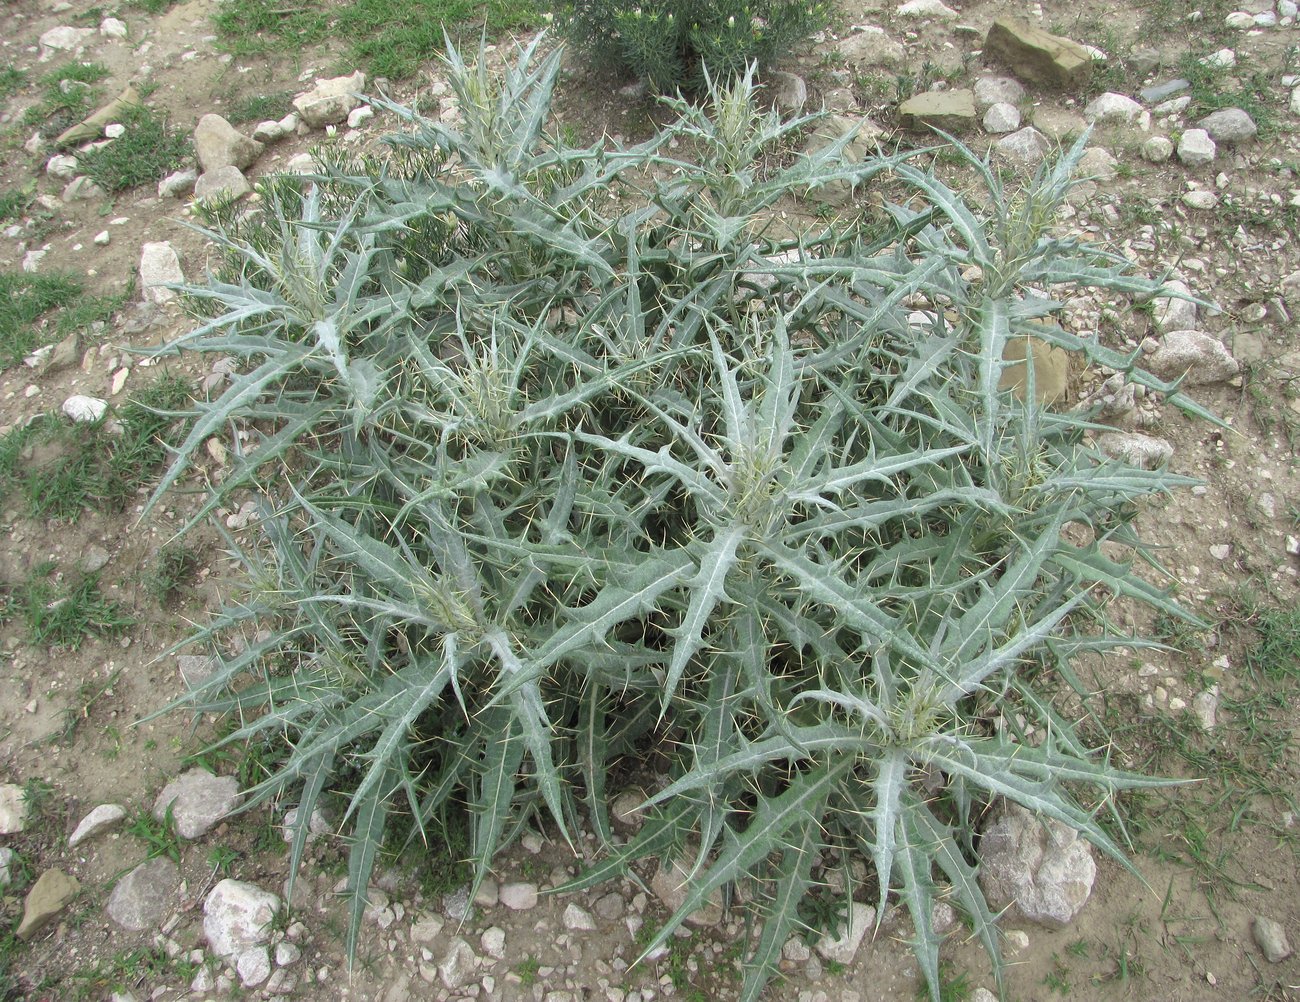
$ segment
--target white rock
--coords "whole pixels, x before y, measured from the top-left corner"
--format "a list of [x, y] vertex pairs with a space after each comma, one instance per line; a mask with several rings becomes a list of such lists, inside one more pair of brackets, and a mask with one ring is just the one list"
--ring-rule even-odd
[[1213, 685], [1208, 689], [1196, 695], [1192, 702], [1192, 710], [1203, 730], [1209, 732], [1217, 726], [1217, 711], [1219, 700], [1219, 685]]
[[[685, 902], [692, 887], [690, 878], [697, 847], [688, 845], [682, 855], [670, 861], [662, 861], [651, 880], [650, 890], [657, 895], [668, 910], [675, 913]], [[711, 926], [720, 924], [723, 917], [721, 894], [715, 890], [696, 911], [687, 917], [686, 923], [697, 926]]]
[[55, 154], [46, 162], [45, 169], [47, 175], [60, 180], [70, 180], [74, 177], [78, 167], [78, 161], [75, 156], [64, 154]]
[[299, 115], [295, 112], [291, 112], [276, 122], [283, 131], [283, 135], [288, 135], [293, 134], [301, 123]]
[[1027, 127], [1003, 137], [996, 142], [995, 147], [998, 154], [1010, 162], [1022, 166], [1033, 166], [1041, 162], [1050, 150], [1050, 143], [1040, 132], [1032, 127]]
[[242, 988], [249, 988], [259, 986], [268, 979], [273, 971], [267, 948], [262, 946], [245, 949], [239, 953], [236, 962], [236, 970], [240, 978]]
[[1255, 27], [1254, 17], [1250, 14], [1242, 11], [1234, 11], [1225, 16], [1225, 24], [1227, 27], [1239, 30], [1249, 29]]
[[219, 777], [199, 767], [194, 767], [169, 782], [158, 795], [153, 807], [154, 818], [162, 822], [170, 810], [178, 834], [182, 839], [193, 840], [204, 834], [238, 806], [240, 799], [237, 780], [233, 776]]
[[1266, 11], [1254, 15], [1253, 19], [1256, 26], [1263, 28], [1274, 27], [1278, 22], [1278, 18], [1277, 14], [1271, 11]]
[[285, 967], [295, 965], [301, 958], [301, 949], [296, 945], [287, 941], [283, 941], [276, 945], [274, 959], [277, 967]]
[[1073, 830], [1054, 820], [1042, 820], [1018, 805], [1006, 801], [1002, 810], [985, 829], [979, 848], [980, 866], [979, 881], [994, 909], [1013, 904], [1025, 918], [1050, 925], [1065, 925], [1071, 921], [1089, 899], [1097, 870], [1089, 845]]
[[1173, 458], [1174, 446], [1165, 440], [1139, 433], [1120, 432], [1102, 434], [1096, 442], [1103, 453], [1141, 469], [1154, 469], [1165, 465]]
[[193, 134], [196, 156], [203, 171], [211, 172], [220, 168], [232, 166], [242, 170], [252, 166], [264, 148], [262, 143], [239, 132], [222, 116], [209, 113], [200, 118]]
[[1216, 143], [1225, 143], [1230, 144], [1247, 141], [1257, 135], [1258, 127], [1249, 114], [1240, 108], [1222, 108], [1206, 116], [1197, 123], [1198, 127], [1205, 130]]
[[1170, 380], [1185, 376], [1184, 384], [1188, 386], [1208, 385], [1226, 381], [1239, 373], [1240, 366], [1223, 343], [1216, 338], [1196, 330], [1172, 330], [1164, 334], [1156, 351], [1146, 358], [1145, 367], [1160, 378]]
[[1173, 143], [1165, 137], [1156, 135], [1149, 138], [1144, 142], [1141, 148], [1141, 155], [1149, 162], [1158, 163], [1168, 161], [1173, 154], [1174, 150]]
[[14, 849], [7, 847], [0, 847], [0, 889], [12, 883], [13, 879], [16, 874], [15, 865], [18, 861], [18, 855]]
[[358, 71], [350, 75], [317, 81], [312, 90], [298, 95], [293, 101], [293, 106], [304, 122], [315, 129], [346, 121], [350, 112], [360, 104], [360, 99], [356, 95], [365, 90], [366, 78], [364, 72]]
[[1236, 66], [1236, 54], [1234, 50], [1230, 48], [1223, 48], [1203, 58], [1200, 63], [1211, 68], [1227, 69]]
[[371, 120], [376, 116], [373, 108], [369, 106], [362, 106], [354, 109], [347, 116], [347, 124], [349, 128], [359, 128]]
[[948, 7], [940, 0], [909, 0], [897, 8], [896, 12], [899, 16], [923, 18], [936, 18], [944, 20], [953, 20], [958, 18], [959, 14], [954, 10]]
[[100, 198], [106, 194], [103, 189], [87, 176], [78, 176], [66, 185], [61, 194], [62, 201], [69, 203]]
[[571, 902], [566, 906], [562, 919], [565, 928], [574, 931], [592, 931], [596, 930], [596, 924], [591, 914], [587, 912], [576, 904]]
[[525, 882], [514, 882], [501, 885], [499, 892], [500, 903], [513, 910], [518, 911], [525, 911], [534, 908], [538, 901], [538, 888], [536, 884]]
[[501, 928], [494, 926], [484, 931], [480, 938], [480, 944], [486, 954], [496, 959], [502, 959], [505, 955], [505, 946], [506, 934]]
[[217, 956], [228, 960], [249, 949], [267, 944], [272, 934], [271, 924], [281, 907], [280, 897], [252, 884], [231, 879], [226, 879], [219, 882], [208, 895], [204, 904], [204, 934], [211, 950]]
[[1180, 296], [1168, 296], [1158, 297], [1153, 300], [1154, 312], [1153, 317], [1156, 328], [1163, 333], [1168, 331], [1190, 329], [1194, 328], [1197, 318], [1197, 305], [1185, 297], [1191, 295], [1191, 289], [1181, 280], [1172, 280], [1165, 283], [1164, 288], [1172, 292], [1180, 293]]
[[104, 804], [96, 807], [83, 818], [69, 838], [68, 845], [72, 848], [119, 824], [126, 816], [126, 809], [118, 804]]
[[1012, 77], [982, 77], [974, 83], [973, 92], [977, 109], [985, 109], [996, 104], [1007, 104], [1018, 107], [1025, 99], [1024, 87]]
[[[315, 808], [308, 819], [308, 832], [305, 840], [309, 844], [322, 836], [331, 834], [333, 829], [328, 818], [320, 808]], [[284, 819], [282, 836], [285, 842], [290, 844], [293, 840], [300, 808], [294, 807], [286, 811]]]
[[74, 395], [67, 398], [62, 405], [62, 413], [73, 421], [80, 423], [92, 423], [102, 419], [107, 409], [107, 401], [99, 398], [82, 395]]
[[867, 930], [871, 928], [875, 921], [876, 913], [874, 907], [856, 901], [850, 903], [848, 921], [837, 936], [823, 935], [816, 944], [816, 950], [823, 958], [846, 966], [852, 963]]
[[126, 132], [126, 126], [120, 123], [109, 123], [104, 128], [104, 133], [105, 137], [111, 140], [121, 138]]
[[259, 123], [253, 130], [253, 139], [263, 143], [275, 142], [283, 138], [287, 133], [278, 121], [267, 120]]
[[193, 191], [199, 174], [194, 168], [187, 168], [171, 174], [159, 181], [157, 190], [160, 198], [178, 198], [185, 197]]
[[969, 1002], [998, 1002], [998, 997], [991, 991], [982, 987], [976, 987], [969, 997]]
[[107, 229], [97, 233], [93, 239], [93, 243], [98, 246], [106, 246], [110, 244], [111, 240], [111, 234]]
[[1128, 123], [1134, 122], [1144, 110], [1139, 102], [1128, 96], [1111, 92], [1107, 92], [1098, 96], [1085, 107], [1084, 116], [1089, 122], [1107, 122], [1116, 121]]
[[413, 923], [410, 932], [410, 937], [413, 943], [428, 945], [436, 941], [445, 925], [443, 918], [432, 913], [424, 913]]
[[439, 978], [447, 989], [454, 991], [467, 985], [473, 978], [478, 959], [469, 943], [457, 936], [452, 941], [438, 966]]
[[14, 784], [0, 784], [0, 834], [16, 834], [24, 831], [27, 809], [24, 788]]
[[145, 301], [161, 305], [175, 300], [177, 293], [165, 285], [184, 283], [184, 276], [177, 253], [169, 241], [145, 243], [142, 248], [141, 259], [139, 269], [142, 297]]
[[1189, 129], [1184, 131], [1179, 140], [1177, 151], [1179, 160], [1188, 166], [1200, 166], [1210, 163], [1214, 160], [1216, 152], [1216, 145], [1207, 132], [1202, 129]]
[[1252, 925], [1252, 935], [1268, 962], [1276, 964], [1288, 958], [1293, 951], [1286, 935], [1285, 928], [1278, 922], [1264, 916], [1256, 916]]
[[174, 893], [181, 880], [179, 866], [168, 857], [160, 856], [147, 860], [117, 880], [106, 906], [107, 915], [118, 925], [131, 931], [141, 931], [158, 927], [177, 904]]
[[39, 44], [41, 51], [41, 61], [46, 61], [56, 52], [74, 52], [84, 47], [97, 33], [95, 29], [60, 26], [49, 30], [40, 35]]
[[1116, 177], [1118, 169], [1118, 163], [1115, 157], [1108, 151], [1100, 147], [1089, 147], [1081, 157], [1075, 175], [1080, 178], [1088, 178], [1099, 181], [1110, 181]]
[[1296, 18], [1298, 13], [1298, 6], [1295, 0], [1278, 0], [1276, 7], [1279, 16], [1285, 18]]
[[1011, 104], [998, 102], [989, 106], [983, 117], [982, 124], [985, 131], [994, 134], [1000, 134], [1013, 132], [1021, 127], [1021, 117], [1018, 108]]
[[885, 30], [876, 26], [867, 25], [858, 27], [855, 31], [838, 42], [836, 48], [849, 67], [866, 67], [882, 65], [897, 65], [905, 59], [905, 50], [903, 45], [891, 38]]
[[1190, 105], [1192, 98], [1188, 95], [1183, 95], [1160, 103], [1152, 109], [1153, 113], [1158, 116], [1171, 116], [1178, 115]]
[[1219, 200], [1218, 196], [1212, 191], [1201, 189], [1185, 193], [1182, 197], [1183, 203], [1189, 207], [1198, 210], [1209, 210], [1217, 207]]
[[105, 37], [118, 39], [125, 38], [128, 32], [126, 24], [118, 18], [112, 17], [105, 17], [101, 22], [99, 26], [99, 33]]
[[197, 178], [193, 192], [195, 201], [200, 202], [212, 201], [227, 202], [238, 200], [252, 191], [251, 186], [241, 170], [233, 165], [228, 165], [208, 170]]

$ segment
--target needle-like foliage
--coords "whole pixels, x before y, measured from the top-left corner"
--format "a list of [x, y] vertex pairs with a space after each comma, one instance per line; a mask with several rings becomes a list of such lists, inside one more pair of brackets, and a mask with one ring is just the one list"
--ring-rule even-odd
[[[647, 857], [684, 854], [694, 876], [684, 903], [645, 946], [651, 952], [713, 893], [741, 884], [757, 919], [742, 998], [758, 999], [800, 917], [799, 905], [834, 862], [856, 852], [872, 864], [878, 913], [908, 908], [920, 967], [937, 999], [939, 939], [930, 912], [941, 893], [961, 909], [1001, 975], [997, 926], [978, 884], [972, 823], [999, 796], [1071, 826], [1116, 860], [1124, 855], [1097, 818], [1115, 791], [1160, 781], [1118, 771], [1084, 745], [1035, 685], [1043, 670], [1069, 671], [1075, 654], [1138, 641], [1110, 633], [1105, 603], [1118, 594], [1182, 615], [1156, 582], [1129, 524], [1137, 501], [1185, 481], [1106, 458], [1088, 444], [1089, 414], [1050, 412], [1001, 389], [1006, 345], [1027, 335], [1124, 372], [1196, 414], [1200, 409], [1125, 357], [1051, 322], [1079, 285], [1150, 296], [1160, 286], [1127, 274], [1125, 260], [1052, 232], [1082, 142], [1022, 190], [1006, 192], [984, 163], [962, 151], [990, 189], [978, 210], [903, 154], [847, 163], [841, 142], [808, 156], [764, 156], [806, 124], [758, 111], [751, 76], [717, 89], [650, 142], [630, 149], [573, 149], [548, 134], [549, 101], [560, 58], [530, 45], [500, 81], [448, 54], [464, 120], [449, 126], [388, 104], [405, 122], [387, 162], [344, 165], [268, 190], [262, 219], [211, 232], [229, 262], [223, 274], [187, 291], [206, 319], [169, 349], [235, 355], [244, 365], [219, 397], [202, 407], [159, 492], [173, 484], [208, 437], [239, 430], [237, 459], [207, 506], [249, 489], [261, 499], [260, 535], [238, 547], [248, 587], [199, 637], [221, 655], [222, 669], [183, 700], [198, 710], [239, 715], [230, 742], [275, 732], [293, 751], [250, 798], [292, 797], [299, 805], [291, 855], [297, 869], [314, 804], [339, 784], [348, 798], [350, 949], [355, 949], [369, 875], [394, 812], [434, 830], [450, 804], [468, 808], [476, 886], [501, 848], [530, 820], [571, 839], [585, 825], [608, 851], [572, 888], [591, 887]], [[825, 184], [875, 185], [888, 209], [881, 217], [789, 234], [775, 211]], [[609, 777], [653, 747], [671, 772], [637, 837], [619, 845], [608, 822]]]

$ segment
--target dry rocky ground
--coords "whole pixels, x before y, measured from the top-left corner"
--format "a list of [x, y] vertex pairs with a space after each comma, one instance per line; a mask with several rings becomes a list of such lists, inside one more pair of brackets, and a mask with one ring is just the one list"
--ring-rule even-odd
[[[1139, 273], [1170, 276], [1202, 305], [1175, 299], [1139, 304], [1083, 296], [1066, 303], [1064, 322], [1187, 382], [1225, 426], [1193, 421], [1099, 372], [1056, 372], [1060, 405], [1105, 401], [1103, 446], [1204, 481], [1163, 501], [1141, 519], [1184, 603], [1212, 626], [1189, 631], [1145, 613], [1116, 613], [1174, 646], [1076, 666], [1124, 764], [1209, 780], [1128, 806], [1142, 882], [1065, 835], [1009, 814], [985, 824], [986, 866], [1020, 904], [1007, 916], [1010, 998], [1284, 999], [1300, 997], [1300, 965], [1285, 940], [1300, 935], [1294, 680], [1299, 643], [1258, 672], [1261, 611], [1296, 608], [1300, 489], [1297, 471], [1300, 281], [1300, 28], [1289, 0], [1224, 4], [1018, 3], [850, 2], [827, 32], [770, 80], [778, 101], [824, 105], [883, 145], [922, 143], [902, 125], [942, 124], [1014, 176], [1095, 122], [1081, 182], [1058, 225], [1128, 255]], [[543, 893], [576, 872], [579, 860], [540, 833], [526, 834], [471, 903], [447, 881], [397, 864], [381, 873], [354, 971], [343, 962], [340, 839], [326, 817], [286, 910], [283, 806], [222, 820], [259, 765], [235, 754], [188, 761], [214, 725], [175, 714], [132, 725], [176, 697], [203, 660], [161, 656], [218, 602], [228, 568], [215, 532], [198, 533], [189, 582], [175, 601], [157, 600], [160, 552], [197, 502], [182, 492], [147, 522], [135, 517], [145, 488], [120, 511], [95, 506], [73, 519], [33, 519], [13, 491], [5, 501], [0, 577], [11, 595], [35, 574], [68, 585], [91, 573], [134, 625], [67, 646], [36, 643], [19, 615], [0, 626], [0, 832], [10, 888], [6, 920], [25, 924], [5, 945], [12, 998], [407, 998], [639, 1002], [734, 997], [742, 921], [720, 911], [637, 967], [628, 966], [673, 889], [665, 873], [564, 898]], [[91, 295], [133, 297], [53, 350], [0, 373], [0, 427], [17, 428], [38, 413], [119, 406], [165, 370], [211, 392], [224, 376], [173, 360], [150, 367], [124, 349], [159, 343], [185, 330], [187, 320], [160, 282], [202, 279], [213, 252], [192, 229], [193, 200], [310, 163], [300, 158], [322, 143], [372, 144], [389, 123], [345, 95], [365, 83], [352, 77], [325, 103], [290, 98], [352, 69], [330, 48], [235, 59], [223, 53], [206, 0], [146, 11], [6, 0], [1, 62], [23, 73], [0, 108], [1, 191], [25, 193], [2, 223], [0, 273], [79, 275]], [[71, 61], [102, 64], [101, 104], [129, 86], [195, 141], [202, 174], [105, 193], [24, 119], [44, 74]], [[770, 998], [861, 1002], [914, 998], [918, 985], [905, 920], [887, 916], [877, 931], [862, 904], [839, 938], [790, 942]], [[638, 137], [657, 114], [637, 90], [587, 78], [575, 63], [558, 110], [578, 135]], [[988, 31], [1005, 14], [1092, 46], [1082, 59], [1035, 57]], [[951, 998], [986, 998], [991, 984], [982, 955], [952, 923], [945, 955]], [[433, 114], [456, 114], [432, 59], [426, 73], [391, 90]], [[284, 96], [258, 123], [212, 119], [264, 94]], [[196, 480], [221, 476], [224, 444], [214, 444]], [[219, 512], [227, 532], [254, 532], [247, 511]], [[927, 159], [964, 186], [959, 167], [941, 152]], [[837, 202], [808, 208], [822, 214], [853, 209]], [[166, 835], [167, 804], [180, 841]]]

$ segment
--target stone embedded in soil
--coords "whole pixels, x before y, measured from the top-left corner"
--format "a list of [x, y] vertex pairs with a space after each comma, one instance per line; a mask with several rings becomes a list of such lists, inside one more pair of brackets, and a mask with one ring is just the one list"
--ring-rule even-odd
[[1050, 148], [1050, 144], [1044, 135], [1033, 127], [1026, 127], [1003, 137], [996, 142], [995, 149], [998, 155], [1013, 164], [1025, 167], [1035, 166], [1045, 158]]
[[[808, 97], [807, 85], [803, 78], [797, 74], [783, 71], [775, 71], [769, 74], [769, 87], [774, 105], [778, 108], [791, 112], [798, 112], [806, 104]], [[374, 115], [373, 109], [368, 107], [356, 108], [348, 117], [349, 128], [357, 128]]]
[[1024, 401], [1029, 376], [1027, 360], [1031, 360], [1034, 367], [1034, 390], [1036, 401], [1041, 405], [1050, 405], [1064, 400], [1068, 390], [1069, 366], [1069, 353], [1063, 349], [1031, 336], [1009, 338], [1004, 348], [1003, 361], [1009, 363], [1002, 368], [998, 386], [999, 391], [1011, 390], [1018, 400]]
[[1143, 109], [1140, 103], [1125, 95], [1112, 92], [1107, 92], [1098, 96], [1085, 107], [1084, 116], [1090, 122], [1115, 122], [1132, 123], [1142, 114]]
[[493, 926], [484, 931], [480, 938], [480, 945], [486, 954], [496, 959], [502, 959], [505, 955], [505, 946], [506, 936], [503, 929]]
[[431, 944], [437, 939], [444, 927], [445, 923], [441, 917], [431, 913], [423, 913], [412, 924], [409, 935], [413, 943], [422, 944]]
[[1156, 104], [1190, 87], [1190, 83], [1187, 79], [1178, 78], [1158, 85], [1154, 85], [1143, 89], [1138, 92], [1140, 99], [1149, 104]]
[[1002, 134], [1012, 132], [1019, 128], [1021, 124], [1021, 116], [1017, 107], [1008, 103], [1000, 102], [989, 106], [984, 115], [982, 125], [985, 131], [992, 134]]
[[[852, 166], [863, 162], [875, 153], [882, 133], [878, 127], [868, 119], [837, 114], [827, 116], [816, 123], [804, 151], [811, 156], [852, 134], [852, 138], [842, 147], [841, 155], [844, 166]], [[852, 198], [852, 188], [848, 181], [838, 180], [823, 185], [815, 189], [817, 196], [833, 204], [848, 205]]]
[[13, 784], [0, 784], [0, 834], [14, 834], [21, 833], [25, 827], [27, 809], [25, 793], [23, 787]]
[[1156, 351], [1146, 358], [1144, 368], [1163, 379], [1172, 380], [1185, 376], [1185, 385], [1192, 386], [1210, 385], [1226, 381], [1239, 374], [1240, 366], [1225, 346], [1216, 338], [1196, 330], [1171, 330], [1164, 334]]
[[46, 162], [45, 171], [50, 177], [69, 182], [76, 174], [79, 164], [75, 156], [64, 154], [58, 154], [53, 156]]
[[87, 176], [78, 176], [66, 185], [61, 193], [62, 200], [66, 203], [91, 200], [105, 196], [107, 192]]
[[[692, 887], [690, 877], [696, 854], [696, 847], [688, 846], [683, 857], [661, 863], [650, 883], [650, 889], [671, 913], [675, 913], [683, 906]], [[719, 924], [723, 919], [722, 901], [720, 891], [715, 889], [706, 899], [703, 904], [688, 916], [685, 921], [693, 926], [714, 926]]]
[[145, 243], [142, 247], [139, 271], [142, 296], [144, 301], [162, 305], [176, 299], [178, 293], [165, 286], [185, 282], [178, 254], [168, 241]]
[[222, 116], [209, 113], [200, 118], [193, 135], [196, 156], [203, 171], [211, 172], [223, 167], [233, 166], [241, 171], [251, 166], [265, 149], [262, 143], [239, 132]]
[[926, 18], [945, 20], [956, 20], [959, 16], [958, 12], [948, 7], [940, 0], [909, 0], [897, 7], [896, 14], [903, 17]]
[[12, 882], [14, 875], [14, 866], [18, 861], [18, 855], [14, 849], [7, 847], [0, 847], [0, 888], [6, 887]]
[[1217, 684], [1195, 696], [1192, 701], [1192, 710], [1202, 729], [1208, 732], [1213, 730], [1217, 725], [1217, 712], [1219, 701], [1219, 688]]
[[998, 997], [991, 991], [983, 987], [976, 987], [969, 997], [969, 1002], [998, 1002]]
[[1276, 964], [1288, 958], [1293, 952], [1284, 928], [1279, 922], [1265, 916], [1260, 915], [1255, 917], [1252, 926], [1253, 938], [1268, 962]]
[[1258, 131], [1257, 125], [1248, 113], [1239, 108], [1224, 108], [1213, 112], [1199, 121], [1197, 126], [1207, 132], [1216, 143], [1232, 144], [1246, 141], [1255, 137]]
[[1096, 442], [1103, 453], [1137, 468], [1151, 470], [1165, 465], [1173, 458], [1174, 448], [1172, 444], [1163, 439], [1135, 432], [1115, 432], [1102, 434]]
[[253, 130], [253, 138], [258, 141], [264, 143], [276, 142], [284, 138], [290, 130], [285, 130], [278, 121], [268, 120], [259, 123]]
[[316, 81], [312, 90], [298, 95], [293, 99], [293, 106], [304, 122], [315, 129], [346, 121], [348, 114], [361, 103], [356, 95], [365, 90], [367, 78], [363, 72], [358, 71], [350, 75]]
[[1183, 132], [1179, 140], [1177, 148], [1177, 154], [1180, 161], [1190, 167], [1201, 166], [1213, 162], [1217, 151], [1215, 143], [1206, 131], [1202, 129], [1188, 129]]
[[107, 409], [107, 402], [99, 398], [82, 395], [72, 395], [65, 400], [61, 407], [62, 413], [74, 422], [81, 423], [94, 423], [103, 417]]
[[452, 941], [438, 965], [438, 975], [444, 986], [449, 990], [456, 990], [465, 986], [473, 979], [478, 959], [469, 943], [460, 937], [455, 937]]
[[902, 62], [905, 56], [905, 50], [902, 45], [890, 37], [884, 29], [874, 26], [866, 26], [840, 40], [835, 47], [849, 67], [869, 67], [881, 65], [896, 65]]
[[1027, 81], [1057, 88], [1083, 90], [1091, 78], [1093, 67], [1092, 55], [1081, 45], [1070, 39], [1054, 35], [1012, 17], [1000, 17], [991, 26], [985, 40], [984, 55], [987, 60], [1003, 62], [1016, 76]]
[[996, 104], [1007, 104], [1018, 107], [1025, 100], [1025, 89], [1015, 78], [986, 76], [976, 80], [973, 86], [974, 100], [978, 109], [984, 110]]
[[45, 871], [28, 892], [24, 902], [24, 915], [15, 933], [19, 939], [27, 941], [57, 917], [78, 894], [81, 886], [76, 879], [58, 870]]
[[68, 26], [60, 26], [48, 30], [39, 36], [42, 62], [47, 61], [57, 52], [76, 52], [91, 42], [97, 33], [94, 28], [80, 28]]
[[1091, 179], [1097, 181], [1109, 181], [1114, 179], [1118, 172], [1118, 163], [1115, 157], [1106, 149], [1099, 147], [1089, 147], [1081, 157], [1075, 172], [1075, 177]]
[[107, 38], [122, 39], [126, 37], [128, 32], [127, 25], [120, 19], [113, 17], [106, 17], [101, 20], [98, 31], [101, 35]]
[[1031, 812], [1007, 801], [1002, 810], [985, 829], [979, 847], [980, 867], [979, 880], [991, 906], [997, 909], [1013, 904], [1026, 919], [1049, 925], [1062, 926], [1068, 924], [1085, 905], [1091, 893], [1096, 870], [1090, 846], [1073, 830], [1052, 819], [1041, 820]]
[[1195, 210], [1202, 211], [1212, 210], [1219, 205], [1219, 197], [1212, 191], [1201, 189], [1187, 192], [1182, 197], [1183, 204]]
[[835, 937], [825, 933], [816, 944], [816, 950], [823, 958], [846, 966], [852, 963], [858, 951], [865, 934], [875, 922], [876, 914], [875, 907], [856, 901], [850, 904], [848, 921]]
[[233, 202], [251, 193], [251, 186], [241, 170], [231, 165], [211, 169], [199, 176], [194, 186], [193, 192], [195, 200], [201, 202], [211, 201], [224, 202]]
[[1172, 280], [1165, 283], [1164, 288], [1179, 293], [1179, 296], [1162, 296], [1153, 300], [1154, 310], [1153, 318], [1156, 328], [1163, 333], [1175, 330], [1192, 329], [1197, 319], [1197, 305], [1190, 301], [1191, 291], [1187, 284], [1179, 280]]
[[205, 900], [203, 926], [205, 937], [214, 954], [224, 959], [230, 959], [247, 949], [268, 944], [272, 932], [271, 925], [281, 906], [280, 897], [250, 883], [226, 878], [216, 885]]
[[968, 88], [941, 91], [928, 91], [913, 96], [899, 105], [898, 112], [900, 125], [905, 128], [920, 130], [930, 127], [941, 129], [947, 132], [960, 133], [970, 130], [978, 119], [973, 94]]
[[199, 173], [193, 168], [187, 168], [173, 173], [159, 181], [157, 189], [159, 198], [182, 198], [188, 196], [194, 189]]
[[524, 911], [534, 908], [538, 901], [538, 888], [536, 884], [525, 882], [513, 882], [501, 885], [498, 892], [500, 903], [511, 910]]
[[595, 931], [596, 925], [593, 916], [575, 903], [570, 902], [566, 907], [562, 916], [562, 921], [565, 928], [571, 931]]
[[72, 848], [118, 825], [127, 815], [126, 809], [118, 804], [103, 804], [96, 807], [83, 818], [69, 838], [68, 845]]
[[251, 988], [262, 984], [269, 978], [272, 972], [272, 966], [268, 950], [265, 946], [258, 946], [241, 951], [236, 958], [236, 971], [240, 978], [241, 986], [245, 988]]
[[134, 932], [154, 928], [161, 924], [174, 904], [173, 895], [180, 881], [180, 873], [176, 863], [166, 857], [155, 857], [134, 868], [116, 883], [106, 906], [107, 915], [119, 926]]
[[165, 786], [154, 803], [153, 816], [163, 822], [170, 807], [178, 836], [191, 841], [204, 834], [238, 806], [240, 798], [237, 780], [233, 777], [220, 777], [196, 766], [182, 774]]

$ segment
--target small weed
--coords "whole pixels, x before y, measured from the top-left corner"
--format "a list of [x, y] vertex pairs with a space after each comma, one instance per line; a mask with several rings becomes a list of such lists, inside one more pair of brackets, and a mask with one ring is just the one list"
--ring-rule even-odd
[[79, 168], [99, 186], [112, 193], [155, 182], [183, 165], [191, 157], [192, 145], [187, 135], [171, 126], [153, 110], [140, 106], [121, 117], [127, 131], [121, 137], [79, 157]]
[[146, 588], [154, 599], [161, 605], [165, 606], [175, 599], [181, 591], [191, 583], [201, 563], [201, 552], [196, 548], [184, 543], [172, 543], [161, 548], [155, 558], [153, 569], [146, 582]]
[[172, 805], [168, 805], [163, 820], [159, 821], [148, 811], [141, 811], [125, 829], [126, 833], [145, 841], [147, 848], [147, 858], [166, 857], [179, 864], [180, 860], [180, 843], [176, 828]]
[[52, 134], [59, 132], [83, 120], [103, 94], [96, 85], [110, 74], [102, 64], [70, 62], [43, 75], [40, 82], [41, 99], [24, 113], [24, 125], [41, 128]]
[[83, 511], [93, 507], [121, 508], [146, 484], [166, 456], [163, 439], [175, 420], [175, 411], [189, 399], [188, 383], [176, 377], [163, 377], [142, 391], [118, 410], [115, 430], [111, 432], [107, 421], [77, 424], [49, 415], [0, 437], [0, 499], [13, 492], [25, 497], [27, 512], [33, 517], [75, 521]]
[[1067, 997], [1071, 991], [1068, 968], [1063, 964], [1057, 954], [1052, 955], [1053, 968], [1044, 978], [1043, 983], [1055, 993]]
[[71, 975], [71, 997], [75, 999], [90, 999], [137, 989], [145, 980], [166, 978], [187, 981], [196, 973], [198, 966], [183, 955], [171, 959], [161, 947], [141, 947], [120, 952], [87, 970], [79, 971]]
[[[101, 686], [87, 680], [79, 685], [75, 701], [63, 711], [64, 725], [58, 737], [59, 741], [66, 745], [71, 744], [82, 721], [88, 719], [93, 708], [105, 695], [111, 695], [113, 687], [121, 674], [122, 669], [118, 668]], [[120, 748], [120, 737], [115, 728], [106, 728], [106, 734], [112, 730], [111, 736]]]
[[1066, 952], [1075, 957], [1080, 958], [1087, 958], [1089, 955], [1089, 945], [1085, 939], [1079, 939], [1069, 944], [1066, 949]]
[[234, 863], [239, 859], [241, 854], [237, 851], [227, 846], [216, 846], [208, 853], [207, 862], [213, 873], [227, 878], [231, 872]]
[[89, 575], [66, 589], [51, 565], [40, 565], [26, 582], [15, 588], [0, 591], [0, 622], [20, 617], [26, 624], [30, 644], [66, 647], [75, 651], [87, 637], [116, 634], [134, 623], [119, 604], [105, 598], [99, 591], [97, 574]]
[[42, 342], [38, 321], [53, 310], [75, 303], [82, 297], [82, 287], [79, 281], [71, 276], [55, 274], [40, 275], [6, 272], [0, 274], [0, 366], [8, 367], [17, 364]]
[[19, 92], [26, 84], [27, 76], [25, 72], [11, 66], [0, 70], [0, 99], [6, 99]]
[[[939, 1002], [966, 1002], [971, 996], [973, 990], [969, 982], [968, 972], [954, 973], [952, 963], [945, 961], [941, 961], [939, 971], [940, 982], [939, 989]], [[930, 996], [928, 989], [924, 986], [918, 986], [916, 998], [920, 1000], [929, 1000]]]
[[515, 967], [515, 973], [520, 977], [522, 986], [529, 989], [536, 983], [541, 965], [539, 960], [534, 956], [530, 954]]
[[20, 189], [13, 189], [0, 194], [0, 221], [6, 222], [19, 219], [26, 211], [32, 200], [34, 187], [29, 185]]
[[256, 94], [237, 99], [230, 106], [227, 117], [230, 122], [236, 125], [282, 119], [291, 109], [291, 102], [295, 92], [291, 91], [282, 91], [271, 94]]

